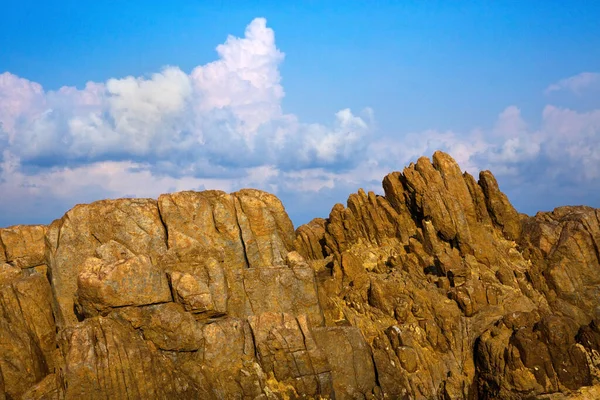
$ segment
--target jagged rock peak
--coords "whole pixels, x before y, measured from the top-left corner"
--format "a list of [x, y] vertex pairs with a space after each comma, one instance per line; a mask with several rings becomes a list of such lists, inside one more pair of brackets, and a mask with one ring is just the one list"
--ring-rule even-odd
[[[318, 258], [320, 254], [318, 243], [327, 237], [331, 238], [324, 248], [327, 254], [341, 251], [360, 240], [379, 245], [386, 238], [399, 238], [405, 245], [418, 229], [426, 229], [430, 226], [435, 227], [435, 234], [445, 241], [453, 242], [458, 246], [472, 246], [472, 233], [478, 234], [482, 227], [499, 228], [507, 239], [514, 240], [519, 238], [522, 218], [498, 187], [497, 181], [489, 171], [480, 172], [478, 183], [469, 173], [462, 173], [459, 166], [448, 154], [439, 151], [433, 154], [433, 163], [426, 157], [420, 157], [416, 163], [412, 163], [401, 172], [390, 173], [383, 180], [384, 197], [370, 192], [366, 194], [362, 189], [349, 197], [346, 208], [341, 203], [334, 206], [327, 221], [318, 219], [298, 229], [297, 234], [300, 238], [297, 245], [308, 258]], [[329, 235], [325, 235], [327, 228]]]

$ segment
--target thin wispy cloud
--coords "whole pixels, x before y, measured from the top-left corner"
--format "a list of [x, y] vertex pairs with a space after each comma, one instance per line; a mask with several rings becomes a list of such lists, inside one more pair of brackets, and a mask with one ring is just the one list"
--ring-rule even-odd
[[545, 93], [549, 94], [553, 92], [564, 91], [569, 91], [576, 94], [580, 94], [587, 89], [597, 85], [600, 86], [600, 73], [592, 72], [582, 72], [582, 73], [563, 79], [546, 87]]

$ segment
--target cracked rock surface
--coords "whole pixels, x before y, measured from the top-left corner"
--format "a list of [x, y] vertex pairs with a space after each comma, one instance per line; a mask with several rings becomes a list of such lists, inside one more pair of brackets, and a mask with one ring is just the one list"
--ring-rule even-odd
[[273, 195], [250, 188], [229, 194], [220, 191], [182, 192], [162, 195], [157, 199], [118, 199], [78, 205], [48, 226], [17, 226], [0, 229], [0, 399], [266, 399], [323, 398], [352, 399], [579, 399], [600, 397], [600, 210], [582, 206], [564, 207], [530, 216], [517, 213], [489, 171], [482, 171], [477, 179], [462, 170], [448, 154], [437, 152], [383, 178], [384, 196], [361, 190], [350, 196], [346, 205], [336, 204], [327, 219], [317, 218], [295, 230], [281, 202]]

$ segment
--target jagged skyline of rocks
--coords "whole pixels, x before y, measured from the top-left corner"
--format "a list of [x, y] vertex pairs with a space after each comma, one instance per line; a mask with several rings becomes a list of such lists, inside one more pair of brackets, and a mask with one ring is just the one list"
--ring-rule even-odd
[[437, 152], [383, 178], [384, 196], [360, 190], [349, 197], [346, 205], [336, 204], [327, 219], [317, 218], [295, 230], [279, 198], [253, 188], [230, 194], [220, 191], [185, 191], [148, 199], [105, 200], [78, 205], [48, 226], [17, 226], [0, 230], [0, 391], [22, 399], [133, 398], [335, 398], [444, 398], [459, 399], [534, 398], [589, 399], [600, 395], [600, 317], [597, 301], [600, 288], [600, 210], [589, 207], [563, 207], [531, 217], [517, 212], [488, 170], [480, 173], [477, 180], [461, 168], [447, 153]]

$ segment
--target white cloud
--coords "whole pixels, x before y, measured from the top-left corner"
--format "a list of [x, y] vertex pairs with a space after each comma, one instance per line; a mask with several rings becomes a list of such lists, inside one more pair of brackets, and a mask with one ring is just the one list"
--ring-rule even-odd
[[236, 119], [235, 129], [249, 140], [261, 125], [282, 116], [280, 102], [284, 95], [280, 80], [278, 65], [284, 60], [284, 54], [275, 47], [274, 31], [266, 27], [266, 20], [258, 17], [246, 27], [245, 38], [228, 37], [226, 42], [216, 48], [221, 59], [203, 66], [198, 66], [190, 73], [196, 92], [201, 93], [195, 106], [197, 112], [201, 114], [216, 109], [228, 108]]
[[566, 170], [573, 169], [572, 178], [581, 181], [591, 181], [600, 178], [600, 109], [587, 112], [579, 112], [569, 109], [552, 106], [546, 106], [543, 112], [543, 125], [542, 129], [546, 140], [544, 144], [547, 156], [555, 163], [562, 166]]
[[[40, 215], [49, 202], [56, 205], [45, 217], [47, 222], [76, 203], [123, 196], [156, 197], [161, 193], [187, 189], [217, 189], [232, 191], [244, 187], [257, 187], [276, 193], [286, 201], [304, 204], [303, 223], [309, 216], [326, 216], [334, 201], [344, 201], [348, 193], [360, 187], [381, 193], [381, 180], [388, 172], [401, 169], [422, 155], [429, 156], [438, 149], [449, 152], [465, 170], [475, 174], [482, 169], [490, 169], [508, 185], [559, 191], [564, 182], [580, 182], [579, 193], [585, 195], [585, 186], [600, 184], [600, 110], [584, 112], [553, 106], [544, 107], [540, 127], [533, 127], [524, 120], [518, 107], [508, 106], [488, 128], [464, 132], [427, 130], [398, 136], [375, 135], [373, 111], [368, 108], [358, 115], [346, 108], [336, 113], [329, 125], [307, 123], [282, 111], [281, 103], [284, 96], [279, 67], [285, 56], [276, 46], [274, 34], [261, 17], [248, 24], [243, 38], [230, 37], [217, 48], [218, 60], [195, 68], [188, 74], [173, 65], [148, 76], [111, 79], [103, 83], [88, 82], [83, 89], [68, 87], [45, 92], [40, 85], [9, 73], [0, 74], [0, 184], [0, 208], [16, 211], [10, 215]], [[584, 73], [549, 86], [548, 91], [569, 90], [580, 91], [596, 79], [598, 74]], [[299, 213], [288, 207], [292, 216]]]
[[553, 92], [565, 90], [573, 92], [579, 94], [584, 90], [596, 84], [600, 83], [600, 73], [588, 72], [583, 72], [581, 73], [561, 80], [548, 86], [545, 91], [546, 94], [549, 94]]
[[20, 119], [27, 119], [43, 111], [45, 107], [42, 87], [38, 84], [16, 76], [8, 72], [0, 74], [0, 128], [7, 133], [10, 141], [14, 140], [15, 130]]
[[[569, 192], [575, 198], [586, 195], [586, 187], [600, 184], [600, 110], [584, 113], [548, 105], [543, 111], [541, 128], [534, 130], [527, 127], [517, 107], [511, 106], [500, 113], [495, 124], [487, 131], [478, 130], [462, 133], [449, 131], [441, 132], [431, 130], [409, 134], [400, 138], [382, 137], [363, 138], [361, 144], [365, 148], [356, 164], [343, 171], [316, 163], [303, 168], [288, 169], [266, 162], [261, 165], [246, 168], [230, 167], [227, 174], [218, 173], [204, 177], [196, 177], [188, 171], [181, 171], [177, 174], [156, 173], [149, 162], [121, 161], [99, 161], [76, 166], [54, 167], [30, 176], [21, 171], [19, 159], [7, 150], [0, 168], [0, 192], [8, 194], [2, 197], [3, 207], [11, 209], [11, 203], [23, 206], [23, 199], [52, 197], [70, 205], [99, 198], [131, 196], [144, 197], [156, 197], [161, 193], [180, 190], [218, 189], [232, 191], [244, 187], [257, 187], [277, 194], [290, 204], [296, 204], [302, 198], [304, 210], [300, 217], [304, 223], [311, 216], [326, 216], [335, 201], [345, 202], [346, 195], [360, 187], [381, 193], [381, 179], [389, 172], [402, 169], [422, 155], [429, 156], [438, 149], [446, 151], [454, 157], [462, 168], [475, 175], [482, 169], [491, 169], [504, 185], [502, 189], [526, 196], [537, 188], [546, 190], [545, 198], [537, 199], [540, 203], [552, 197], [547, 193], [560, 193], [565, 182], [579, 182], [579, 192]], [[343, 135], [346, 130], [333, 127], [329, 135]], [[341, 118], [340, 127], [353, 120]], [[299, 211], [288, 206], [288, 211], [296, 216]], [[214, 168], [210, 163], [204, 168]]]
[[480, 170], [489, 169], [500, 177], [504, 176], [511, 179], [516, 184], [525, 182], [529, 185], [547, 185], [549, 180], [558, 192], [565, 181], [580, 182], [581, 193], [585, 194], [586, 186], [600, 184], [600, 110], [584, 112], [548, 105], [543, 109], [541, 126], [537, 129], [533, 129], [523, 120], [519, 109], [515, 106], [510, 106], [500, 113], [494, 126], [488, 131], [474, 130], [466, 133], [429, 131], [415, 133], [407, 135], [400, 139], [387, 139], [371, 144], [371, 152], [378, 154], [381, 160], [399, 160], [398, 164], [402, 165], [414, 160], [422, 155], [430, 155], [437, 149], [446, 151], [454, 157], [462, 168], [472, 174], [477, 174]]
[[280, 84], [279, 65], [285, 56], [275, 46], [274, 34], [263, 18], [257, 18], [248, 25], [244, 38], [228, 37], [225, 43], [217, 47], [218, 60], [196, 68], [188, 75], [176, 67], [168, 67], [148, 77], [110, 79], [105, 83], [90, 82], [81, 90], [71, 87], [64, 87], [57, 91], [44, 92], [40, 85], [6, 73], [0, 83], [0, 98], [4, 100], [0, 113], [0, 119], [10, 138], [10, 151], [19, 157], [24, 164], [51, 166], [68, 166], [105, 160], [131, 160], [175, 165], [193, 170], [189, 165], [196, 162], [229, 167], [253, 167], [265, 164], [276, 164], [289, 169], [303, 168], [314, 163], [322, 165], [346, 165], [352, 163], [370, 129], [369, 120], [354, 115], [347, 109], [336, 113], [332, 126], [300, 123], [294, 115], [282, 113], [281, 104], [284, 92]]

